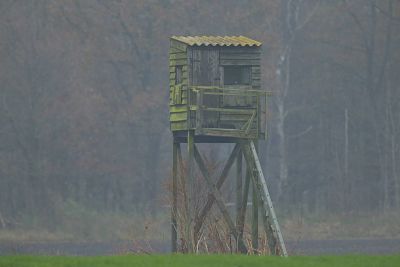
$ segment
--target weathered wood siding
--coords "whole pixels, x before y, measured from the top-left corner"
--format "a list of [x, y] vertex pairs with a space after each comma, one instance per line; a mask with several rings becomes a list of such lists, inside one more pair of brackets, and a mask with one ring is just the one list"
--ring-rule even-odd
[[233, 65], [238, 66], [242, 65], [247, 66], [260, 66], [260, 48], [256, 47], [221, 47], [220, 54], [220, 65]]
[[[254, 89], [258, 90], [261, 89], [261, 78], [260, 65], [261, 51], [259, 47], [220, 47], [220, 65], [222, 69], [225, 66], [246, 66], [250, 68], [251, 73], [249, 89]], [[227, 113], [220, 113], [220, 124], [228, 127], [239, 128], [247, 120], [248, 116], [242, 115], [234, 115]], [[255, 108], [259, 105], [257, 97], [252, 97], [239, 97], [243, 99], [231, 99], [235, 97], [228, 97], [223, 101], [222, 105], [232, 106], [231, 102], [236, 103], [240, 106], [246, 106], [250, 108]], [[257, 135], [257, 129], [259, 129], [260, 121], [260, 117], [258, 113], [250, 126], [251, 135]], [[223, 77], [221, 76], [222, 81], [223, 83]], [[230, 102], [227, 100], [230, 99]]]
[[[193, 105], [196, 105], [196, 95], [188, 96], [188, 86], [214, 86], [234, 88], [236, 86], [224, 86], [224, 66], [245, 66], [250, 68], [250, 84], [245, 86], [247, 89], [261, 89], [260, 53], [260, 47], [254, 47], [188, 46], [178, 41], [171, 40], [169, 56], [170, 80], [170, 123], [172, 131], [178, 131], [192, 129], [197, 129], [198, 124], [205, 129], [202, 133], [207, 135], [234, 136], [239, 136], [234, 130], [239, 130], [248, 129], [246, 136], [252, 138], [257, 138], [262, 131], [260, 128], [260, 114], [257, 114], [252, 120], [250, 127], [244, 124], [249, 121], [249, 115], [245, 114], [203, 110], [200, 117], [196, 114], [196, 110], [189, 111], [189, 98]], [[204, 94], [201, 100], [204, 106], [212, 108], [220, 108], [247, 109], [252, 110], [256, 109], [260, 110], [261, 104], [258, 98], [253, 96], [241, 97], [236, 98], [228, 105], [223, 96]], [[176, 66], [182, 66], [182, 84], [176, 85]]]
[[[188, 98], [187, 94], [188, 80], [188, 67], [187, 46], [184, 44], [174, 40], [171, 40], [169, 54], [170, 92], [169, 104], [170, 108], [170, 126], [172, 131], [187, 130], [188, 126], [188, 122], [187, 117], [188, 117], [187, 106]], [[175, 84], [176, 74], [176, 66], [182, 66], [182, 83], [178, 85]]]
[[189, 60], [191, 63], [191, 69], [189, 75], [192, 79], [191, 78], [191, 84], [194, 85], [213, 86], [212, 85], [218, 86], [220, 84], [219, 79], [220, 79], [219, 66], [219, 48], [217, 47], [210, 48], [206, 47], [189, 47]]
[[[188, 55], [190, 64], [189, 71], [189, 82], [191, 85], [214, 86], [220, 86], [219, 53], [219, 47], [190, 47]], [[218, 127], [219, 113], [213, 112], [203, 111], [202, 117], [204, 117], [206, 125], [201, 126], [214, 127]], [[220, 100], [218, 96], [205, 95], [203, 98], [203, 102], [205, 106], [212, 107], [220, 107]], [[191, 112], [191, 126], [194, 128], [196, 112]]]

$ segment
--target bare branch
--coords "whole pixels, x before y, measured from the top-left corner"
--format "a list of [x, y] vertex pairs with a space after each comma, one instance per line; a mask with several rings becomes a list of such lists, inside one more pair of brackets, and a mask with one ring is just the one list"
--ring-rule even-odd
[[356, 14], [351, 10], [351, 8], [348, 4], [348, 0], [345, 0], [344, 2], [347, 7], [346, 9], [351, 17], [354, 21], [358, 27], [362, 34], [366, 47], [368, 47], [367, 33], [364, 27], [361, 22], [358, 18]]
[[321, 2], [318, 2], [308, 14], [304, 21], [300, 24], [301, 25], [296, 26], [295, 31], [299, 31], [300, 30], [307, 25], [314, 15], [318, 9], [319, 9], [320, 5]]
[[382, 64], [378, 78], [378, 81], [376, 85], [377, 87], [381, 86], [385, 75], [385, 72], [389, 57], [391, 48], [392, 30], [392, 26], [393, 22], [392, 18], [393, 10], [393, 0], [389, 0], [388, 15], [388, 20], [386, 28], [385, 45], [384, 54], [382, 62]]
[[313, 126], [309, 126], [308, 128], [294, 135], [289, 135], [288, 137], [289, 139], [293, 139], [298, 138], [310, 132], [313, 128]]

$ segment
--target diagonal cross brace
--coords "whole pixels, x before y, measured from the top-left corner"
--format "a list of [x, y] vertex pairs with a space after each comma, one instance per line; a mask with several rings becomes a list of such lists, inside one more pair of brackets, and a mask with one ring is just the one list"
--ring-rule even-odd
[[[227, 161], [225, 166], [216, 184], [216, 188], [219, 190], [225, 181], [229, 172], [230, 169], [233, 164], [235, 159], [238, 154], [240, 149], [240, 145], [236, 144], [230, 156]], [[203, 224], [207, 214], [213, 205], [215, 201], [214, 195], [211, 192], [208, 196], [207, 201], [204, 207], [201, 211], [197, 220], [194, 227], [194, 233], [197, 234], [200, 230]]]
[[[236, 240], [238, 239], [238, 235], [233, 221], [232, 220], [226, 207], [225, 206], [221, 193], [213, 182], [201, 156], [197, 148], [197, 146], [194, 146], [194, 156], [199, 167], [199, 168], [203, 175], [211, 191], [214, 196], [216, 203], [222, 214], [224, 219], [228, 225], [232, 234], [233, 234]], [[242, 240], [237, 240], [240, 242], [240, 246], [244, 246], [244, 244]]]

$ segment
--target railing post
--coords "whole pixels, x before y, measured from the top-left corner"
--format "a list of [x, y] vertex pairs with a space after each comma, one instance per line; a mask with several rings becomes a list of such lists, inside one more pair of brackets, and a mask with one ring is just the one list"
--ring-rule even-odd
[[202, 124], [203, 118], [202, 114], [203, 96], [203, 90], [199, 89], [196, 92], [196, 100], [197, 104], [196, 111], [196, 132], [199, 134], [203, 133], [202, 132]]

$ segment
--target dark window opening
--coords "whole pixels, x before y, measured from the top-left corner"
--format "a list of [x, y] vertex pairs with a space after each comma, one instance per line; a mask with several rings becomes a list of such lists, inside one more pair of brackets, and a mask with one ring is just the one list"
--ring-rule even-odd
[[251, 71], [250, 67], [246, 66], [225, 66], [224, 69], [224, 84], [227, 85], [250, 85], [251, 79]]
[[182, 82], [182, 77], [183, 67], [181, 66], [176, 66], [175, 69], [175, 75], [176, 73], [175, 80], [175, 84], [181, 84]]

